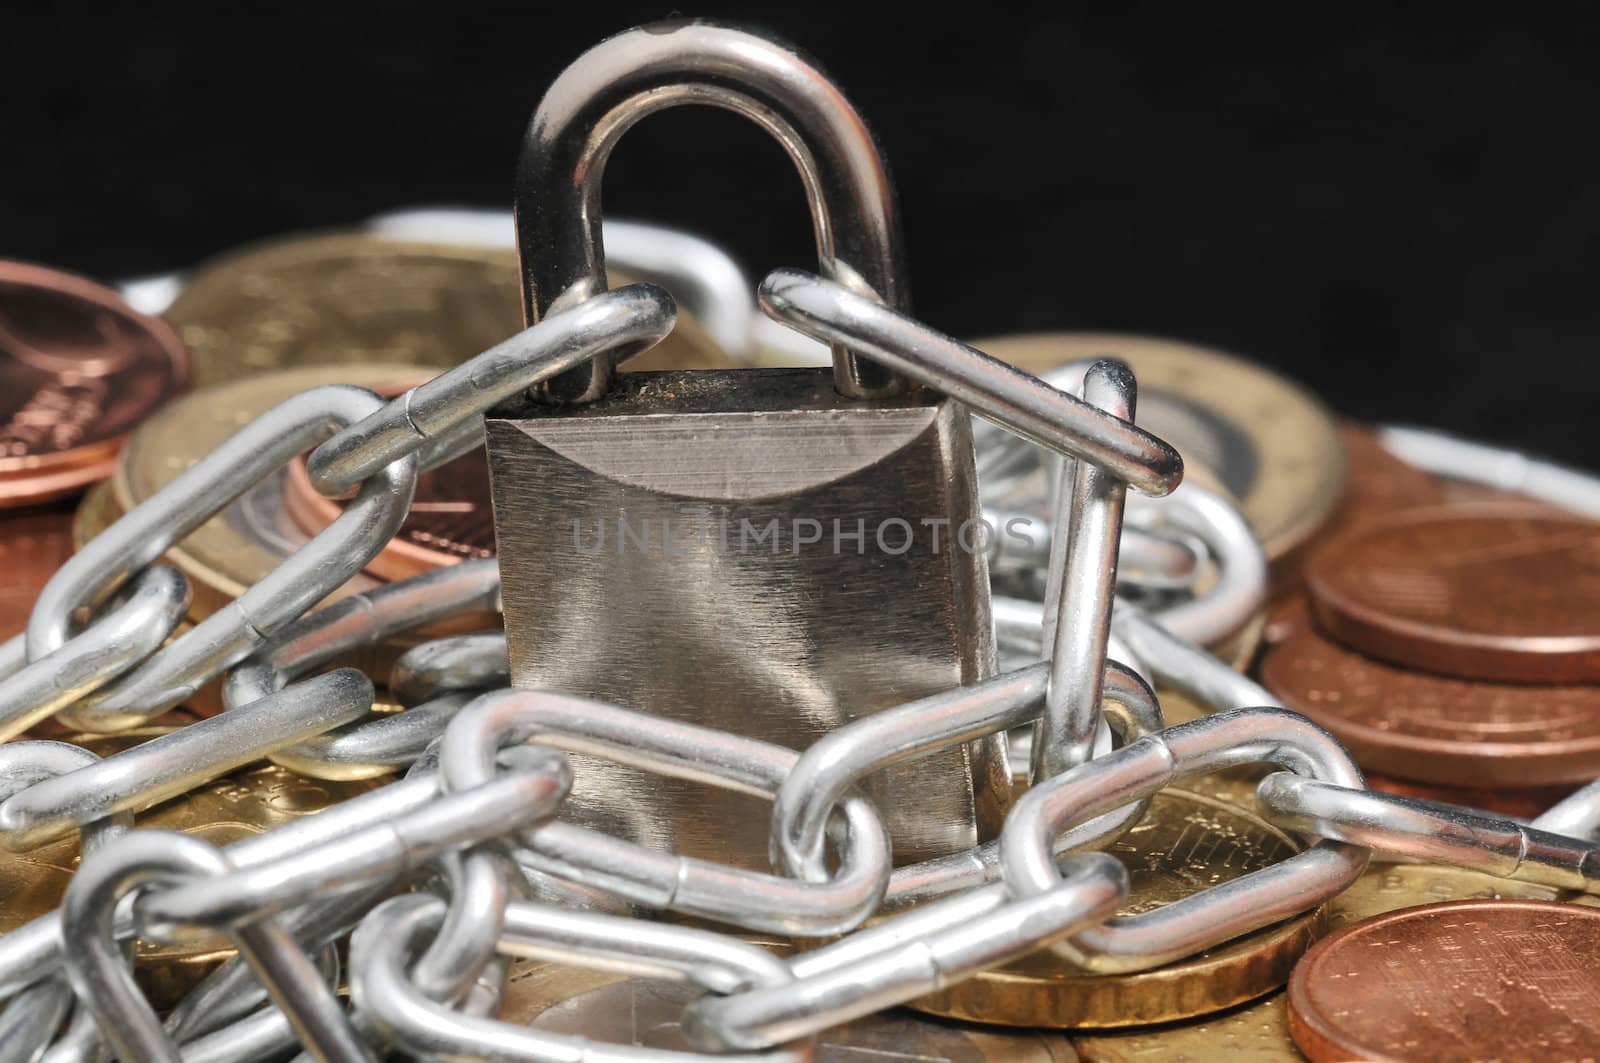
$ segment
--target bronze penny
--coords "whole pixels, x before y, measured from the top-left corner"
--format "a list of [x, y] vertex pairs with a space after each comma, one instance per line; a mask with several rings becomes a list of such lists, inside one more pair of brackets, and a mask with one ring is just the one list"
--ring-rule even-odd
[[1541, 507], [1458, 505], [1401, 513], [1342, 535], [1317, 552], [1307, 570], [1307, 583], [1316, 619], [1330, 635], [1354, 648], [1401, 665], [1464, 678], [1537, 683], [1600, 680], [1600, 522], [1554, 514]]
[[186, 385], [189, 367], [187, 353], [175, 333], [162, 322], [134, 311], [116, 292], [79, 277], [23, 263], [0, 261], [0, 506], [14, 506], [68, 496], [110, 474], [123, 438], [142, 418]]
[[1371, 918], [1332, 933], [1305, 955], [1295, 969], [1288, 990], [1290, 1030], [1296, 1044], [1315, 1063], [1341, 1061], [1533, 1061], [1594, 1059], [1600, 1053], [1600, 936], [1600, 910], [1539, 900], [1466, 900], [1409, 908]]
[[1443, 502], [1446, 497], [1446, 486], [1433, 475], [1407, 463], [1385, 448], [1372, 430], [1352, 422], [1342, 422], [1339, 427], [1339, 436], [1346, 453], [1348, 473], [1344, 492], [1329, 530], [1337, 531], [1386, 517], [1397, 510], [1418, 508]]
[[1268, 647], [1282, 643], [1300, 629], [1313, 626], [1309, 602], [1302, 590], [1295, 590], [1271, 600], [1266, 611], [1262, 642]]
[[1270, 644], [1282, 641], [1297, 624], [1309, 621], [1303, 597], [1304, 573], [1307, 560], [1321, 545], [1352, 529], [1399, 511], [1441, 504], [1446, 498], [1446, 485], [1434, 476], [1405, 462], [1386, 449], [1370, 429], [1352, 422], [1340, 422], [1337, 433], [1345, 454], [1347, 473], [1344, 492], [1332, 517], [1317, 536], [1274, 565], [1265, 641]]
[[54, 573], [74, 552], [72, 532], [73, 509], [57, 505], [12, 511], [0, 516], [0, 597], [0, 641], [8, 639], [25, 629], [35, 598]]
[[1261, 681], [1289, 708], [1306, 715], [1332, 732], [1365, 768], [1386, 775], [1449, 786], [1528, 788], [1587, 782], [1600, 773], [1600, 687], [1575, 685], [1541, 687], [1460, 680], [1400, 669], [1346, 649], [1308, 628], [1302, 628], [1268, 652], [1261, 666]]

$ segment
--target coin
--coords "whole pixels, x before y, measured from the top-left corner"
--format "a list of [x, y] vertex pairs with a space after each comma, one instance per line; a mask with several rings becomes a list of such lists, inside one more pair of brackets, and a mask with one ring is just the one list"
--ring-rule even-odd
[[185, 386], [189, 370], [188, 356], [177, 336], [163, 323], [133, 310], [117, 293], [80, 277], [28, 264], [0, 261], [0, 506], [23, 505], [71, 495], [110, 473], [124, 437], [138, 422]]
[[1416, 508], [1443, 502], [1446, 497], [1446, 486], [1437, 477], [1404, 461], [1385, 447], [1371, 428], [1344, 420], [1338, 427], [1338, 433], [1347, 458], [1347, 475], [1344, 491], [1329, 530], [1362, 524], [1388, 515], [1398, 510]]
[[1262, 647], [1272, 647], [1285, 641], [1298, 631], [1314, 625], [1309, 604], [1302, 590], [1296, 588], [1271, 601], [1267, 609], [1262, 638]]
[[[449, 367], [523, 330], [520, 275], [513, 250], [410, 242], [373, 234], [327, 233], [296, 236], [239, 249], [200, 266], [164, 315], [193, 351], [195, 386], [206, 387], [254, 375], [307, 367], [392, 365]], [[673, 334], [629, 365], [637, 369], [695, 366], [724, 357], [693, 318], [681, 313]], [[613, 284], [627, 283], [627, 277], [613, 276]]]
[[0, 590], [0, 642], [24, 631], [37, 595], [57, 569], [73, 552], [72, 529], [73, 509], [55, 504], [0, 512], [0, 573], [4, 574]]
[[1325, 904], [1323, 910], [1324, 925], [1330, 931], [1397, 910], [1442, 902], [1475, 899], [1556, 900], [1562, 898], [1559, 890], [1539, 884], [1499, 878], [1465, 868], [1417, 863], [1374, 863], [1345, 891]]
[[1313, 538], [1309, 539], [1278, 567], [1283, 574], [1274, 596], [1300, 583], [1304, 564], [1313, 549], [1342, 532], [1401, 511], [1442, 503], [1446, 497], [1444, 484], [1433, 475], [1403, 461], [1385, 448], [1371, 429], [1343, 420], [1337, 427], [1338, 437], [1346, 457], [1346, 474], [1343, 493], [1332, 516]]
[[1398, 668], [1345, 649], [1307, 627], [1267, 652], [1261, 667], [1261, 681], [1288, 707], [1309, 717], [1335, 734], [1363, 767], [1385, 775], [1450, 786], [1527, 788], [1586, 782], [1600, 773], [1600, 688], [1579, 685], [1541, 686], [1499, 684], [1440, 677]]
[[1445, 500], [1445, 486], [1436, 477], [1401, 460], [1382, 445], [1373, 430], [1346, 420], [1338, 425], [1338, 435], [1346, 456], [1347, 468], [1344, 491], [1332, 518], [1318, 532], [1275, 566], [1264, 641], [1270, 645], [1283, 640], [1299, 625], [1310, 622], [1309, 607], [1304, 598], [1304, 569], [1308, 556], [1324, 543], [1345, 531], [1403, 510], [1439, 504]]
[[[1157, 1028], [1074, 1036], [1074, 1043], [1086, 1063], [1118, 1063], [1145, 1060], [1203, 1063], [1218, 1059], [1271, 1063], [1304, 1059], [1290, 1037], [1286, 997], [1280, 992], [1261, 1001], [1198, 1022], [1180, 1023]], [[1348, 889], [1322, 906], [1323, 924], [1330, 930], [1397, 909], [1443, 901], [1476, 898], [1556, 899], [1559, 892], [1543, 885], [1500, 879], [1467, 869], [1420, 864], [1374, 864]]]
[[1140, 425], [1173, 443], [1187, 463], [1192, 459], [1215, 472], [1228, 492], [1238, 500], [1271, 560], [1283, 557], [1311, 536], [1333, 511], [1344, 482], [1344, 457], [1332, 419], [1319, 401], [1295, 384], [1265, 368], [1212, 349], [1165, 339], [1103, 333], [1041, 333], [997, 337], [973, 341], [980, 350], [1031, 372], [1044, 373], [1070, 360], [1104, 355], [1120, 358], [1133, 367], [1139, 383], [1137, 418]]
[[[680, 1032], [681, 1015], [699, 991], [685, 984], [568, 967], [540, 961], [519, 960], [513, 963], [499, 1014], [501, 1019], [550, 1033], [578, 1036], [600, 1043], [682, 1051], [691, 1048]], [[1065, 1036], [1042, 1031], [999, 1032], [921, 1018], [902, 1010], [889, 1010], [844, 1024], [820, 1034], [814, 1058], [822, 1063], [880, 1059], [910, 1063], [1072, 1063], [1078, 1058]]]
[[1404, 909], [1365, 920], [1335, 931], [1313, 948], [1296, 967], [1288, 988], [1290, 1029], [1296, 1043], [1315, 1062], [1339, 1060], [1393, 1061], [1578, 1060], [1600, 1056], [1600, 945], [1600, 910], [1538, 900], [1464, 900]]
[[[1314, 912], [1242, 936], [1192, 957], [1152, 970], [1120, 975], [1098, 975], [1075, 969], [1046, 950], [978, 975], [912, 1004], [916, 1009], [951, 1018], [1005, 1025], [1061, 1028], [1118, 1027], [1169, 1021], [1217, 1011], [1268, 993], [1283, 984], [1293, 964], [1315, 938], [1319, 922]], [[1282, 861], [1302, 848], [1295, 839], [1249, 811], [1226, 801], [1170, 788], [1156, 795], [1145, 818], [1107, 850], [1126, 865], [1133, 885], [1128, 901], [1116, 914], [1126, 916], [1154, 909], [1184, 896]]]
[[73, 512], [70, 523], [70, 552], [80, 551], [86, 543], [109, 527], [121, 515], [109, 481], [103, 481], [88, 489]]
[[1600, 680], [1600, 522], [1523, 507], [1456, 505], [1397, 514], [1339, 537], [1317, 552], [1306, 573], [1316, 619], [1330, 635], [1355, 649], [1401, 665], [1446, 675], [1509, 682], [1547, 683]]
[[[166, 802], [136, 816], [136, 826], [179, 830], [223, 846], [323, 809], [381, 785], [386, 779], [334, 782], [304, 778], [275, 766], [267, 765], [241, 771]], [[0, 866], [0, 933], [8, 932], [58, 907], [79, 860], [77, 837], [68, 838], [21, 854], [7, 854]], [[173, 945], [140, 942], [136, 951], [136, 976], [156, 1008], [169, 1008], [234, 951], [225, 939], [213, 938]], [[72, 735], [62, 739], [106, 757], [173, 730], [168, 726], [149, 726], [109, 735]]]
[[1234, 1063], [1301, 1063], [1304, 1059], [1289, 1035], [1286, 997], [1281, 991], [1263, 999], [1198, 1021], [1148, 1028], [1100, 1032], [1074, 1036], [1073, 1043], [1084, 1063], [1214, 1063], [1221, 1059]]

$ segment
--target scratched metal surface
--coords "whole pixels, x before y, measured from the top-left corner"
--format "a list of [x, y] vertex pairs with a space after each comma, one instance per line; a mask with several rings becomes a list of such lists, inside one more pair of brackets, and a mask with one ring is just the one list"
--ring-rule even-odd
[[[928, 396], [872, 403], [838, 399], [825, 369], [626, 374], [621, 393], [590, 406], [543, 415], [489, 418], [488, 442], [514, 683], [586, 695], [803, 749], [824, 733], [854, 718], [992, 674], [994, 654], [983, 554], [951, 548], [948, 528], [936, 553], [928, 520], [977, 518], [970, 426], [963, 410]], [[659, 847], [767, 867], [767, 808], [762, 801], [686, 782], [649, 780], [636, 770], [577, 757], [573, 818]], [[887, 816], [898, 863], [961, 849], [996, 830], [1008, 800], [1003, 747], [997, 737], [890, 768], [866, 783]], [[820, 522], [822, 541], [803, 545], [792, 533], [796, 520]], [[865, 542], [832, 538], [835, 518], [846, 533], [865, 520]], [[911, 547], [899, 525], [888, 527], [880, 550], [875, 529], [895, 517], [910, 524]], [[754, 541], [776, 518], [780, 538]]]

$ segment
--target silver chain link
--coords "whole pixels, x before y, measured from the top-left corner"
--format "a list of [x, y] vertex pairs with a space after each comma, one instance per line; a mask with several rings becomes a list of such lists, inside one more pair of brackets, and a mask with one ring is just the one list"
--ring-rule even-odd
[[[409, 511], [417, 475], [480, 443], [483, 412], [593, 360], [639, 352], [671, 332], [677, 308], [664, 290], [644, 283], [564, 301], [520, 334], [388, 402], [359, 387], [318, 387], [269, 410], [85, 546], [41, 592], [24, 635], [0, 647], [0, 737], [12, 737], [53, 716], [87, 731], [122, 731], [152, 718], [222, 676], [226, 711], [105, 758], [62, 743], [27, 741], [0, 746], [0, 847], [18, 853], [79, 833], [85, 855], [60, 908], [0, 937], [0, 1060], [95, 1061], [105, 1048], [138, 1061], [246, 1060], [303, 1048], [314, 1060], [368, 1061], [394, 1049], [424, 1058], [566, 1061], [809, 1060], [821, 1032], [1043, 949], [1076, 971], [1146, 971], [1315, 908], [1353, 883], [1373, 854], [1441, 862], [1563, 889], [1600, 894], [1600, 781], [1530, 823], [1367, 789], [1354, 761], [1332, 737], [1200, 647], [1238, 630], [1264, 603], [1266, 558], [1234, 505], [1182, 477], [1178, 452], [1134, 423], [1137, 383], [1121, 362], [1078, 363], [1046, 381], [1021, 372], [841, 283], [786, 268], [760, 285], [759, 304], [775, 320], [960, 401], [986, 420], [985, 476], [1019, 470], [1029, 443], [1061, 457], [1051, 521], [1001, 563], [1050, 570], [1041, 600], [995, 599], [999, 643], [1035, 663], [858, 719], [802, 750], [555, 691], [509, 689], [506, 636], [488, 631], [425, 641], [403, 655], [386, 681], [405, 711], [376, 716], [372, 678], [336, 664], [344, 655], [446, 619], [500, 609], [496, 562], [467, 561], [313, 609], [384, 547]], [[1284, 860], [1137, 915], [1115, 915], [1129, 896], [1128, 871], [1103, 850], [1139, 821], [1155, 793], [1195, 776], [1252, 763], [1276, 766], [1257, 788], [1258, 807], [1272, 823], [1318, 840]], [[770, 801], [770, 871], [664, 852], [559, 818], [572, 782], [569, 751]], [[857, 784], [882, 769], [986, 736], [1033, 729], [1031, 772], [998, 838], [965, 851], [897, 868], [882, 810]], [[312, 483], [327, 496], [356, 492], [340, 517], [227, 607], [173, 639], [189, 597], [184, 577], [157, 559], [260, 480], [306, 452]], [[696, 991], [681, 1020], [693, 1052], [606, 1045], [491, 1019], [519, 957], [674, 980]], [[360, 780], [407, 768], [403, 779], [225, 848], [174, 831], [130, 830], [133, 815], [264, 758], [307, 779]], [[162, 1021], [132, 982], [126, 940], [188, 941], [221, 931], [239, 951]], [[1394, 430], [1394, 445], [1453, 471], [1484, 456]], [[1117, 596], [1119, 555], [1144, 586], [1185, 593], [1150, 611]], [[1212, 715], [1168, 727], [1148, 678], [1200, 702]], [[1514, 463], [1496, 479], [1565, 490], [1567, 472]], [[785, 959], [731, 930], [828, 940]], [[337, 942], [350, 933], [350, 1006], [339, 1003]], [[1206, 593], [1189, 593], [1203, 559], [1220, 574]], [[663, 912], [713, 921], [722, 931], [658, 920]]]
[[[28, 636], [37, 658], [10, 647], [5, 706], [13, 731], [55, 714], [100, 727], [128, 726], [181, 699], [198, 679], [227, 669], [224, 713], [101, 760], [53, 743], [23, 742], [0, 749], [0, 845], [24, 850], [84, 828], [90, 844], [64, 909], [0, 938], [0, 1041], [59, 1061], [94, 1058], [100, 1040], [139, 1059], [233, 1059], [301, 1044], [317, 1059], [372, 1059], [375, 1047], [510, 1059], [568, 1058], [576, 1041], [490, 1020], [511, 957], [535, 957], [682, 980], [703, 992], [682, 1019], [696, 1054], [586, 1045], [588, 1058], [803, 1058], [819, 1032], [1045, 947], [1084, 971], [1146, 970], [1312, 908], [1350, 884], [1373, 852], [1444, 862], [1567, 889], [1595, 891], [1594, 787], [1531, 824], [1369, 790], [1337, 742], [1189, 640], [1228, 631], [1259, 606], [1265, 574], [1258, 549], [1231, 505], [1191, 484], [1163, 503], [1129, 503], [1152, 542], [1196, 543], [1219, 563], [1218, 589], [1154, 615], [1112, 598], [1120, 470], [1151, 458], [1144, 485], [1166, 490], [1161, 450], [1116, 416], [1132, 406], [1131, 378], [1110, 362], [1083, 374], [1089, 404], [1025, 382], [876, 304], [792, 270], [763, 288], [769, 305], [804, 306], [809, 332], [875, 356], [878, 345], [910, 343], [894, 370], [964, 392], [1002, 424], [1023, 424], [1077, 461], [1053, 521], [1060, 590], [1050, 611], [1075, 610], [1046, 661], [852, 722], [804, 751], [553, 692], [508, 691], [504, 634], [453, 635], [409, 650], [388, 679], [406, 711], [372, 717], [373, 682], [349, 668], [314, 674], [350, 652], [442, 619], [499, 608], [495, 563], [468, 562], [354, 596], [305, 617], [313, 591], [278, 600], [259, 591], [203, 638], [157, 650], [183, 613], [183, 577], [151, 561], [247, 484], [348, 423], [324, 453], [323, 485], [364, 482], [360, 513], [334, 536], [346, 554], [318, 586], [335, 584], [373, 553], [405, 512], [418, 455], [494, 401], [462, 397], [458, 383], [418, 389], [432, 415], [398, 433], [394, 419], [407, 408], [350, 388], [322, 389], [275, 409], [87, 549], [46, 591]], [[1137, 821], [1152, 793], [1191, 775], [1258, 761], [1284, 768], [1259, 784], [1261, 810], [1277, 824], [1324, 840], [1280, 863], [1136, 916], [1113, 915], [1128, 893], [1122, 865], [1096, 852]], [[854, 784], [884, 766], [1050, 717], [1071, 721], [1063, 760], [1044, 759], [995, 842], [893, 871], [881, 814]], [[662, 853], [557, 818], [570, 778], [561, 749], [771, 799], [774, 874]], [[412, 764], [406, 779], [223, 850], [157, 830], [125, 833], [128, 815], [265, 756], [307, 777], [357, 778]], [[133, 989], [117, 939], [177, 940], [223, 930], [243, 954], [162, 1024]], [[532, 901], [566, 888], [643, 915], [669, 910], [751, 930], [837, 940], [785, 960], [727, 934]], [[495, 397], [513, 393], [582, 359], [549, 355], [526, 333], [512, 351], [542, 361], [537, 372], [512, 371], [498, 348]], [[355, 923], [349, 1015], [332, 998], [328, 968], [310, 959]], [[1156, 697], [1135, 667], [1221, 713], [1165, 729]], [[997, 609], [1000, 632], [1040, 652], [1046, 608], [1023, 602]], [[556, 313], [538, 328], [600, 346], [638, 341], [613, 321], [616, 337]], [[128, 587], [77, 633], [60, 619]], [[1087, 756], [1102, 710], [1117, 740], [1111, 752]], [[327, 566], [330, 548], [314, 542], [285, 571]], [[442, 891], [384, 899], [431, 869]], [[663, 310], [653, 292], [632, 291], [628, 313]], [[269, 995], [239, 991], [256, 972]]]

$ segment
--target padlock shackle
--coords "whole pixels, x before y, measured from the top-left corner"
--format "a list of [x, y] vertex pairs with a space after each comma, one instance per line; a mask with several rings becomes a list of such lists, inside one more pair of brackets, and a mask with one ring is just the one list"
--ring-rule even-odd
[[[594, 296], [608, 288], [601, 231], [601, 184], [606, 163], [619, 138], [644, 116], [680, 104], [707, 104], [731, 110], [758, 123], [781, 143], [801, 173], [814, 223], [821, 274], [896, 310], [910, 309], [895, 199], [886, 166], [864, 121], [831, 81], [808, 60], [786, 47], [747, 32], [697, 21], [659, 23], [626, 31], [591, 48], [564, 70], [544, 96], [526, 131], [515, 185], [515, 212], [527, 324]], [[904, 391], [908, 382], [838, 345], [833, 346], [835, 385], [847, 397], [874, 397]], [[606, 392], [613, 359], [602, 356], [545, 384], [548, 395], [563, 401], [591, 402]]]

